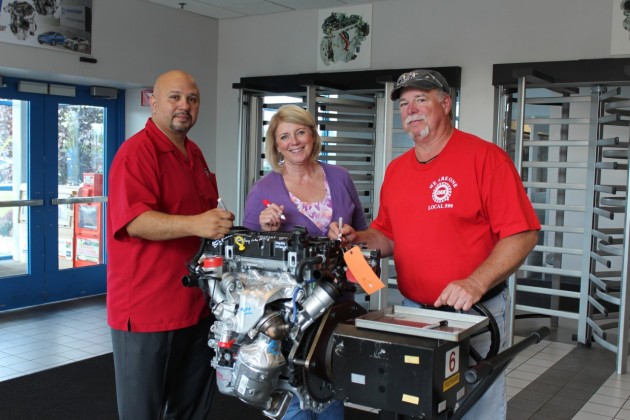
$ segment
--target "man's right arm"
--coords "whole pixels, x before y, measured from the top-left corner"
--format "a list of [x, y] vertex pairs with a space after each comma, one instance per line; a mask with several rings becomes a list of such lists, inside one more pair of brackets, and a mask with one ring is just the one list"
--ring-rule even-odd
[[216, 239], [219, 239], [225, 236], [233, 225], [234, 216], [231, 212], [218, 209], [213, 209], [197, 215], [172, 215], [155, 211], [148, 211], [143, 213], [131, 221], [126, 227], [127, 232], [130, 236], [155, 241], [168, 240], [191, 236]]
[[340, 232], [338, 223], [334, 221], [329, 225], [328, 237], [331, 239], [337, 239], [341, 240], [343, 245], [360, 244], [366, 244], [368, 249], [381, 249], [381, 257], [387, 257], [393, 255], [394, 246], [394, 242], [385, 235], [379, 230], [372, 228], [359, 231], [355, 230], [350, 224], [344, 224]]
[[382, 257], [387, 257], [393, 255], [394, 246], [394, 242], [380, 231], [373, 228], [369, 228], [362, 231], [355, 231], [350, 235], [345, 238], [353, 243], [366, 243], [369, 249], [380, 249]]

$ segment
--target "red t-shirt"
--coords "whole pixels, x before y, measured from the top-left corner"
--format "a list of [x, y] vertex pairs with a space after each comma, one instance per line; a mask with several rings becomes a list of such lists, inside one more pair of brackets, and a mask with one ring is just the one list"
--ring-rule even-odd
[[182, 285], [181, 277], [188, 273], [186, 263], [199, 249], [201, 238], [189, 237], [165, 241], [152, 241], [129, 237], [125, 225], [141, 214], [150, 210], [176, 215], [191, 215], [198, 214], [216, 207], [218, 194], [215, 174], [210, 172], [200, 149], [193, 141], [186, 139], [187, 159], [149, 118], [144, 129], [125, 141], [117, 153], [110, 168], [107, 213], [107, 305], [108, 323], [113, 329], [126, 330], [130, 327], [133, 332], [155, 332], [184, 328], [195, 324], [210, 312], [200, 288], [189, 288]]
[[428, 164], [419, 164], [413, 148], [390, 163], [387, 169], [381, 191], [379, 213], [370, 226], [377, 229], [394, 241], [394, 255], [398, 286], [404, 296], [419, 303], [433, 304], [446, 285], [452, 281], [466, 278], [487, 258], [498, 240], [524, 231], [540, 229], [540, 224], [528, 198], [519, 176], [509, 156], [498, 146], [456, 129], [442, 152]]

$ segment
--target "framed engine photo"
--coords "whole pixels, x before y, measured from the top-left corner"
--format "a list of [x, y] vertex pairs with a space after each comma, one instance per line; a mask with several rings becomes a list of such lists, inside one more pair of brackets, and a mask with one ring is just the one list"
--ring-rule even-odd
[[319, 51], [317, 62], [317, 71], [370, 68], [371, 62], [372, 4], [320, 10], [319, 14], [317, 39]]

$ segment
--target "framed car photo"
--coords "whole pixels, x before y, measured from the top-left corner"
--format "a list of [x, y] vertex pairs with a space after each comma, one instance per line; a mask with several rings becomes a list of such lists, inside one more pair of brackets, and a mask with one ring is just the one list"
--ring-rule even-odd
[[77, 53], [91, 55], [92, 51], [91, 29], [92, 25], [92, 0], [33, 0], [29, 1], [17, 0], [0, 0], [0, 42], [4, 42]]

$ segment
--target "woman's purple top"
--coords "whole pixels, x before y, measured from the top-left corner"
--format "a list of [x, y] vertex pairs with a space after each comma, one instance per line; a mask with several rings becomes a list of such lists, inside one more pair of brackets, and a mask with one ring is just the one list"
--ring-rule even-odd
[[[276, 172], [270, 172], [262, 178], [253, 186], [246, 199], [243, 222], [243, 226], [249, 229], [257, 231], [262, 231], [259, 221], [259, 215], [265, 209], [264, 200], [280, 205], [284, 205], [284, 214], [287, 220], [282, 220], [280, 231], [291, 231], [296, 226], [304, 226], [310, 236], [327, 236], [328, 227], [324, 230], [320, 229], [306, 216], [300, 213], [290, 197], [281, 174]], [[357, 191], [347, 170], [342, 167], [319, 162], [325, 173], [332, 197], [332, 221], [336, 221], [343, 217], [343, 224], [349, 224], [356, 230], [363, 230], [368, 227]]]

